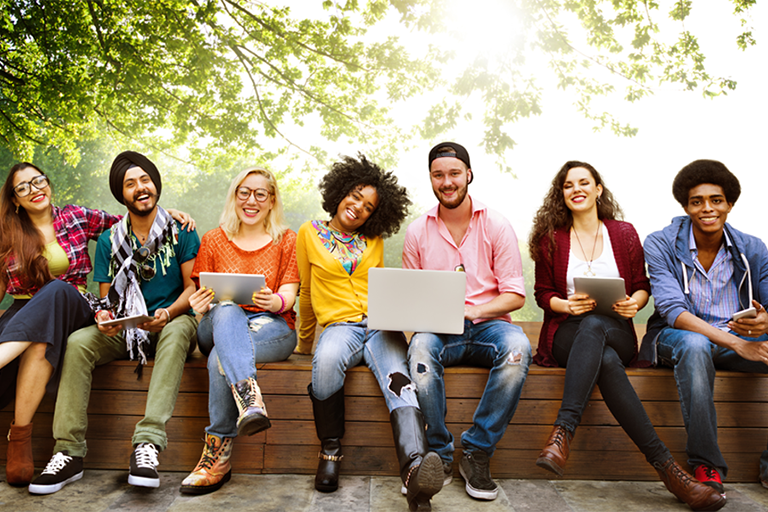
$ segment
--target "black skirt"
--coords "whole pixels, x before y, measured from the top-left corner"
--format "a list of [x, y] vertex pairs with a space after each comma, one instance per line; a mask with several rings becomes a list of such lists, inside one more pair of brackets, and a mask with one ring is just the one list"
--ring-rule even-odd
[[[46, 284], [30, 299], [16, 299], [8, 310], [0, 318], [0, 343], [11, 341], [47, 342], [45, 358], [53, 366], [53, 373], [47, 385], [47, 392], [56, 393], [60, 375], [60, 366], [64, 356], [68, 336], [76, 330], [93, 323], [93, 315], [87, 302], [74, 286], [57, 279]], [[15, 398], [16, 379], [18, 370], [19, 357], [0, 370], [0, 408], [4, 407]]]

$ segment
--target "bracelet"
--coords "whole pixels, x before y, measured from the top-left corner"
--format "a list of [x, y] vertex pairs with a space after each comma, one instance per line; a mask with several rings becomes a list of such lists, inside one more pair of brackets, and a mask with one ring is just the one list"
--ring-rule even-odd
[[167, 320], [166, 323], [169, 323], [171, 320], [171, 316], [169, 312], [166, 308], [158, 308], [158, 310], [163, 311], [165, 312], [167, 316]]
[[286, 305], [284, 297], [283, 297], [279, 292], [274, 294], [280, 298], [281, 302], [281, 306], [280, 308], [275, 314], [279, 315], [283, 313], [285, 310], [285, 305]]

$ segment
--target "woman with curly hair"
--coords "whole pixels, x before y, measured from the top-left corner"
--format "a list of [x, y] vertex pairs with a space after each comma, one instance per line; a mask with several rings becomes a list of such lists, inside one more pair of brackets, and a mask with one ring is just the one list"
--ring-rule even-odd
[[[560, 366], [566, 368], [563, 400], [550, 438], [536, 461], [536, 465], [562, 476], [573, 436], [595, 385], [599, 386], [606, 406], [658, 473], [668, 490], [695, 510], [718, 510], [726, 501], [713, 489], [695, 480], [677, 464], [664, 444], [658, 437], [625, 371], [625, 365], [633, 363], [637, 355], [637, 339], [631, 319], [648, 303], [650, 287], [645, 270], [642, 246], [633, 225], [619, 220], [623, 215], [620, 208], [595, 168], [585, 162], [569, 161], [560, 170], [536, 215], [529, 241], [530, 253], [536, 264], [535, 299], [545, 314], [534, 362], [542, 366]], [[597, 305], [592, 297], [574, 292], [574, 276], [623, 277], [625, 285], [626, 298], [613, 304], [614, 316], [590, 313]]]
[[200, 288], [190, 297], [190, 304], [197, 313], [203, 316], [198, 329], [198, 343], [202, 352], [208, 356], [210, 425], [206, 429], [205, 443], [202, 456], [196, 468], [182, 481], [181, 492], [187, 494], [206, 494], [217, 490], [229, 480], [231, 475], [230, 458], [234, 437], [255, 434], [271, 426], [256, 378], [258, 363], [287, 360], [296, 345], [294, 302], [297, 294], [299, 278], [295, 252], [296, 234], [285, 225], [280, 194], [274, 174], [262, 168], [250, 168], [239, 173], [231, 183], [219, 227], [206, 233], [203, 237], [191, 278], [199, 283], [200, 272], [260, 274], [265, 276], [265, 288], [252, 294], [252, 304], [238, 305], [229, 300], [213, 305], [214, 294], [212, 289]]
[[312, 401], [316, 428], [321, 444], [315, 487], [322, 492], [336, 491], [342, 453], [340, 441], [344, 433], [344, 382], [347, 369], [363, 362], [371, 369], [381, 388], [388, 407], [403, 481], [410, 510], [430, 510], [430, 497], [442, 488], [443, 477], [440, 457], [434, 452], [427, 453], [424, 423], [407, 367], [407, 344], [403, 333], [367, 329], [368, 268], [383, 266], [383, 238], [396, 232], [406, 216], [410, 201], [405, 190], [391, 172], [386, 172], [360, 155], [359, 159], [347, 157], [336, 163], [320, 182], [323, 209], [332, 217], [329, 221], [310, 221], [302, 225], [298, 233], [297, 254], [300, 277], [300, 321], [298, 353], [310, 353], [317, 323], [324, 328], [314, 352], [312, 378], [308, 391]]

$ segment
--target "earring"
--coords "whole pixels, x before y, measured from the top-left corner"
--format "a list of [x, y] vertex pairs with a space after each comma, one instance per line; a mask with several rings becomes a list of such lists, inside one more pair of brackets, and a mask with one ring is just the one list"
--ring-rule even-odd
[[599, 206], [601, 203], [601, 196], [598, 196], [596, 200], [596, 202]]
[[19, 212], [19, 205], [16, 205], [16, 209], [15, 210], [17, 215]]

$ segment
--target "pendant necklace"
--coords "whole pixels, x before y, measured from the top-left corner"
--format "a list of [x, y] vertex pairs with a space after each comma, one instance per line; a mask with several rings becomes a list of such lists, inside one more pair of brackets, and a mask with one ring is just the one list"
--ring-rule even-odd
[[[596, 274], [592, 271], [591, 266], [594, 259], [594, 254], [599, 233], [602, 225], [602, 221], [599, 221], [597, 231], [596, 230], [592, 251], [589, 259], [587, 262], [587, 269], [584, 273], [585, 276], [596, 276]], [[572, 228], [577, 238], [577, 241], [580, 247], [585, 258], [586, 258], [586, 254], [580, 240], [577, 230], [573, 226]]]

